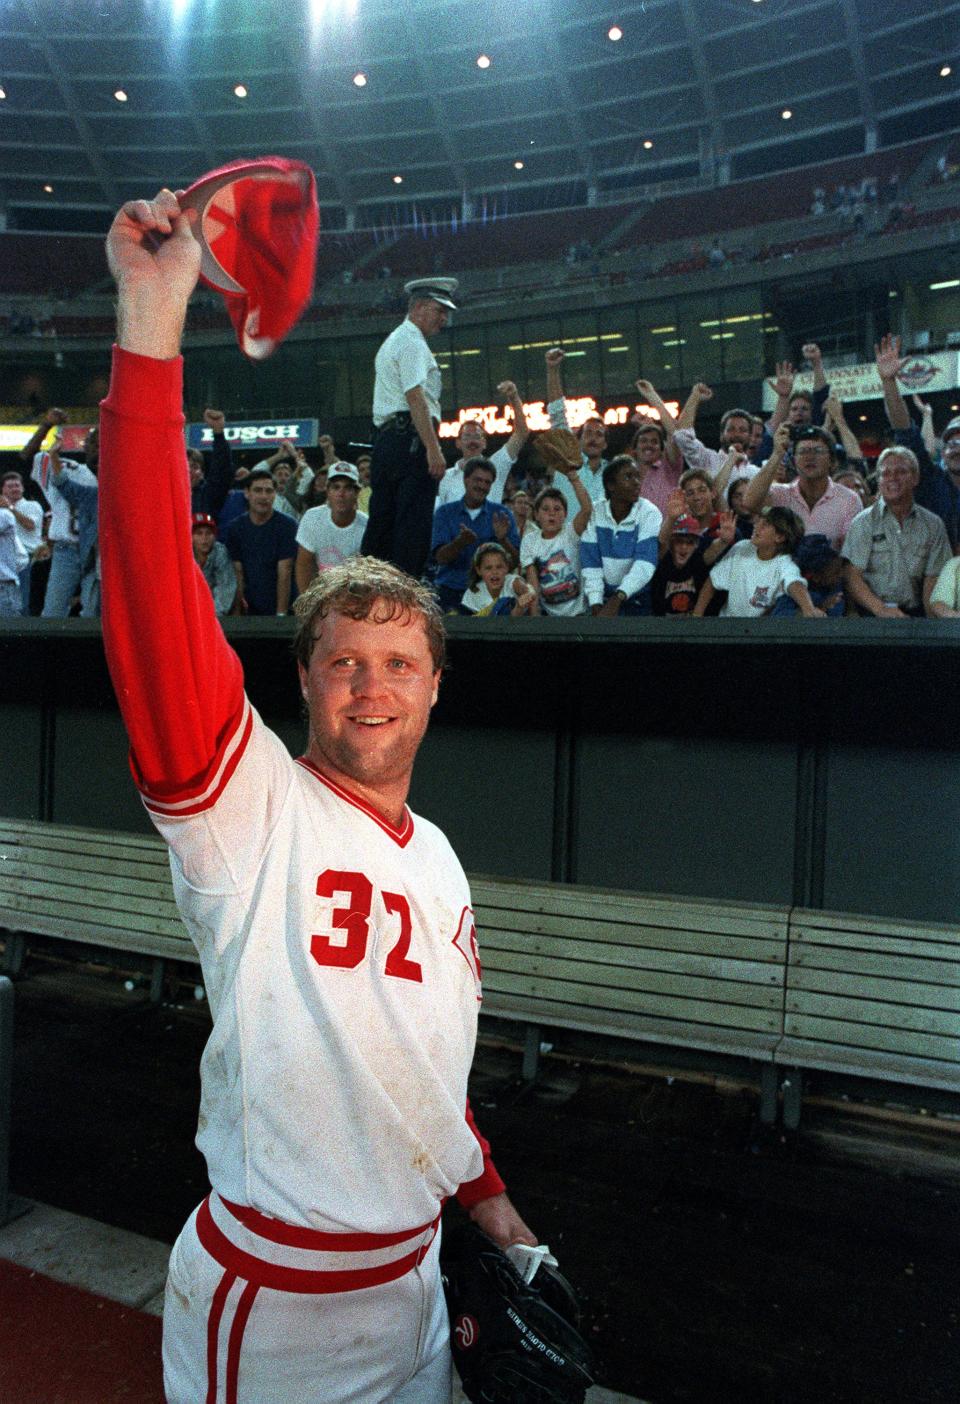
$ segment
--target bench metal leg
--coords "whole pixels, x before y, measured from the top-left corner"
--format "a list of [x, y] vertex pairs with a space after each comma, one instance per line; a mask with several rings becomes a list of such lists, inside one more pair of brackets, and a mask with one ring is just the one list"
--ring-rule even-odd
[[537, 1077], [539, 1062], [541, 1038], [541, 1030], [539, 1025], [528, 1025], [526, 1029], [522, 1069], [522, 1075], [525, 1082], [533, 1082]]
[[4, 975], [18, 976], [22, 970], [26, 952], [26, 937], [24, 933], [9, 931], [6, 936], [4, 953], [1, 968]]
[[763, 1063], [760, 1070], [760, 1109], [759, 1114], [761, 1123], [766, 1126], [772, 1126], [776, 1124], [778, 1104], [778, 1069], [774, 1063]]
[[152, 1005], [159, 1005], [162, 1001], [165, 972], [165, 960], [159, 957], [154, 959], [152, 966], [149, 1000]]
[[783, 1118], [784, 1126], [790, 1130], [797, 1130], [801, 1121], [803, 1081], [802, 1071], [798, 1068], [791, 1068], [782, 1083], [783, 1103]]
[[10, 1125], [12, 1093], [13, 1029], [14, 1007], [14, 988], [10, 980], [4, 976], [0, 976], [0, 1228], [21, 1215], [31, 1207], [30, 1202], [9, 1195], [9, 1171]]

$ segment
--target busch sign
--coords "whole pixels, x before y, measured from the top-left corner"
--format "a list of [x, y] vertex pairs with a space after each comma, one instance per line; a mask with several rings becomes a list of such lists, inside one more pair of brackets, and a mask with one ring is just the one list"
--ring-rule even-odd
[[[297, 447], [316, 446], [318, 439], [318, 419], [295, 419], [267, 421], [237, 421], [226, 423], [225, 436], [231, 446], [240, 449], [247, 448], [254, 449], [268, 447], [275, 450], [284, 439], [288, 439]], [[192, 448], [211, 448], [213, 441], [213, 432], [206, 423], [200, 422], [187, 425], [187, 445]]]

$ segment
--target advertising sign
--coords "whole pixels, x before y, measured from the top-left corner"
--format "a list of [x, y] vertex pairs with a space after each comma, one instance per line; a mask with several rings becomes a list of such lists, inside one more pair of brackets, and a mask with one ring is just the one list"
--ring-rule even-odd
[[[918, 353], [909, 355], [898, 379], [904, 395], [954, 389], [960, 384], [960, 357], [956, 350], [925, 354]], [[845, 404], [857, 401], [883, 398], [883, 390], [874, 362], [869, 362], [850, 366], [824, 368], [831, 390]], [[763, 406], [766, 411], [773, 411], [778, 397], [765, 380], [763, 390]], [[794, 390], [812, 390], [812, 371], [797, 374]]]
[[[39, 426], [34, 425], [0, 425], [0, 451], [18, 451], [26, 445]], [[82, 451], [84, 441], [91, 425], [65, 425], [59, 426], [62, 442], [62, 452], [66, 455]], [[43, 444], [45, 449], [50, 447], [55, 437], [55, 430], [51, 429]]]
[[[593, 396], [565, 400], [567, 422], [572, 431], [578, 429], [590, 418], [601, 418], [606, 426], [626, 425], [634, 414], [655, 420], [659, 419], [658, 413], [646, 403], [615, 403], [599, 409]], [[488, 405], [462, 409], [455, 420], [441, 421], [438, 432], [439, 438], [455, 438], [466, 421], [478, 421], [487, 435], [509, 435], [514, 431], [513, 409], [499, 405]], [[532, 433], [550, 428], [550, 421], [544, 401], [524, 403], [525, 418]], [[667, 401], [667, 407], [675, 417], [681, 409], [677, 401]]]
[[[225, 437], [232, 448], [240, 448], [276, 450], [282, 440], [288, 439], [297, 447], [317, 446], [320, 422], [316, 419], [297, 419], [290, 417], [282, 419], [228, 422], [225, 429]], [[187, 443], [190, 448], [209, 449], [213, 442], [213, 432], [206, 423], [200, 422], [187, 425]]]

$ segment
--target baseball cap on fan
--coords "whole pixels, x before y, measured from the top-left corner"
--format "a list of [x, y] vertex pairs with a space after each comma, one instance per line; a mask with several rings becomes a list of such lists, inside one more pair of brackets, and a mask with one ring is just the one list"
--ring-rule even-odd
[[201, 280], [222, 294], [242, 352], [255, 361], [270, 356], [298, 320], [312, 293], [320, 220], [314, 173], [306, 164], [276, 156], [236, 161], [200, 177], [180, 198], [181, 208], [195, 210], [199, 217], [194, 229], [202, 248]]
[[359, 474], [355, 465], [342, 460], [335, 462], [329, 466], [327, 477], [328, 486], [336, 479], [346, 479], [359, 487]]
[[404, 294], [430, 299], [452, 310], [457, 310], [457, 305], [452, 299], [458, 288], [458, 280], [454, 278], [442, 277], [426, 277], [408, 281], [404, 286]]
[[675, 521], [671, 530], [671, 536], [699, 536], [701, 529], [696, 518], [689, 514], [681, 516]]

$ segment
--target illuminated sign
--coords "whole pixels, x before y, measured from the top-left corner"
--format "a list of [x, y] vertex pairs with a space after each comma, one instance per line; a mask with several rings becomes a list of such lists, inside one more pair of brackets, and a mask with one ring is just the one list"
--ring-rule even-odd
[[[240, 449], [269, 447], [274, 449], [286, 438], [298, 447], [315, 446], [318, 441], [318, 419], [297, 419], [290, 418], [267, 421], [235, 421], [225, 426], [225, 438], [231, 446]], [[204, 421], [187, 425], [187, 445], [192, 448], [211, 448], [213, 443], [213, 431]]]
[[[0, 451], [18, 451], [25, 447], [40, 426], [35, 425], [0, 425]], [[62, 451], [66, 454], [82, 451], [85, 438], [89, 431], [91, 425], [66, 425], [58, 426], [62, 441]], [[53, 442], [58, 430], [51, 428], [43, 443], [43, 448], [48, 449]]]
[[[567, 422], [572, 430], [579, 429], [588, 419], [600, 418], [606, 426], [627, 425], [635, 414], [658, 422], [659, 413], [646, 403], [616, 404], [600, 409], [592, 396], [565, 400]], [[464, 422], [478, 421], [487, 435], [510, 435], [514, 428], [513, 408], [497, 405], [463, 408], [455, 421], [441, 421], [438, 431], [439, 438], [456, 438]], [[551, 425], [544, 401], [524, 403], [525, 418], [532, 432], [549, 429]], [[679, 401], [666, 401], [667, 407], [675, 417], [680, 413]]]

